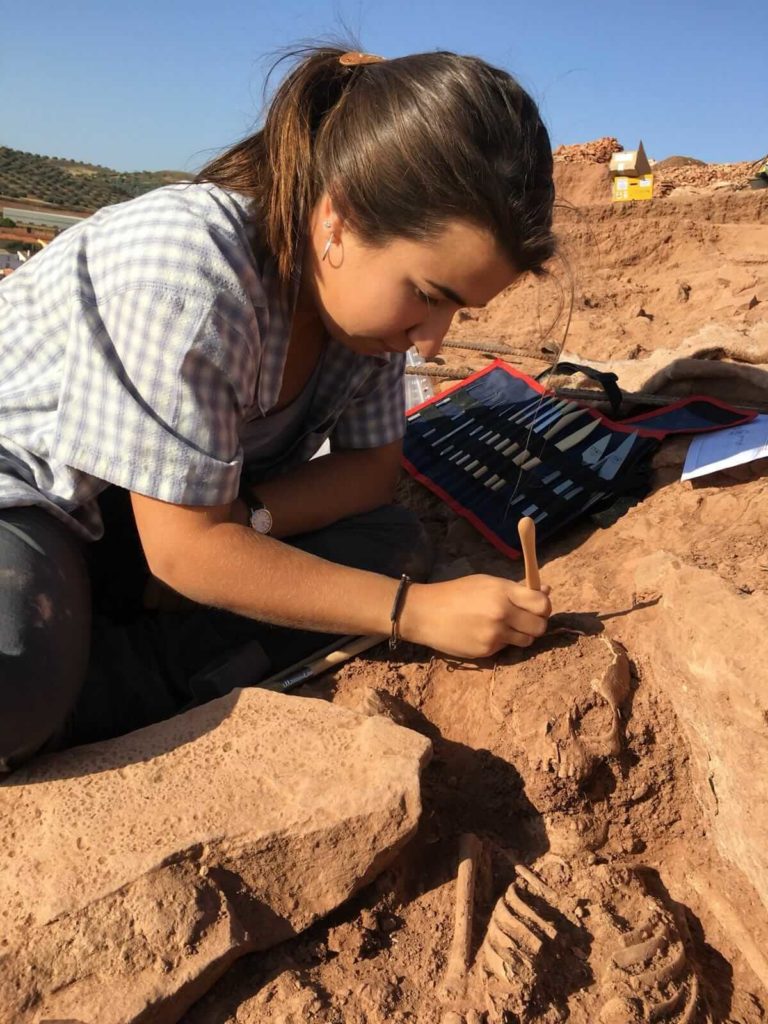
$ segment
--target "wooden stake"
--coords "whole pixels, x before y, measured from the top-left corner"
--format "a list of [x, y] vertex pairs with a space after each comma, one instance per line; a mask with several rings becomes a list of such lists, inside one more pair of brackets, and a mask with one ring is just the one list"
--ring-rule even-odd
[[517, 526], [524, 558], [526, 585], [531, 589], [540, 590], [541, 586], [536, 551], [536, 529], [534, 521], [529, 517], [523, 517]]

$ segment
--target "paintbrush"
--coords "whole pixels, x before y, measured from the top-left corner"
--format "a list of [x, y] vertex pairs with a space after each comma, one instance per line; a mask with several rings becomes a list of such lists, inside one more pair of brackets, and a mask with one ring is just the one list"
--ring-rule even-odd
[[359, 654], [377, 644], [386, 641], [386, 636], [355, 636], [340, 637], [326, 648], [317, 652], [310, 657], [258, 683], [258, 687], [278, 692], [286, 692]]

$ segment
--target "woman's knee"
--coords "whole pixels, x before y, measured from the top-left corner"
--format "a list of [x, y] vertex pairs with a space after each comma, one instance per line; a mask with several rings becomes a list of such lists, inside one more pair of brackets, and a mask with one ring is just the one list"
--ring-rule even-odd
[[26, 758], [45, 744], [63, 724], [76, 699], [87, 669], [90, 638], [90, 589], [80, 541], [68, 528], [37, 507], [0, 510], [0, 763], [10, 765]]

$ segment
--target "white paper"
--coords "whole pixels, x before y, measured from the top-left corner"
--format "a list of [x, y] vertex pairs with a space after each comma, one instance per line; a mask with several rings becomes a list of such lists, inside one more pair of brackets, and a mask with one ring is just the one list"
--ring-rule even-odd
[[311, 456], [310, 460], [326, 455], [331, 453], [331, 447], [330, 440], [326, 439], [318, 450]]
[[692, 441], [689, 447], [681, 479], [685, 481], [755, 460], [768, 457], [768, 415], [758, 415], [752, 422], [734, 427], [699, 436]]

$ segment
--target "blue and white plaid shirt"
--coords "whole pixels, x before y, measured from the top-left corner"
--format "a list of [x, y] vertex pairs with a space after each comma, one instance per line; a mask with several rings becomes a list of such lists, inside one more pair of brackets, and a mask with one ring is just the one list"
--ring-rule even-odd
[[[242, 436], [277, 403], [290, 334], [290, 317], [281, 301], [274, 264], [269, 258], [261, 269], [253, 254], [254, 234], [245, 199], [212, 185], [184, 184], [164, 187], [134, 200], [104, 209], [64, 233], [0, 285], [0, 507], [39, 505], [65, 520], [86, 538], [97, 539], [104, 530], [95, 498], [109, 483], [177, 505], [217, 505], [236, 498], [243, 464]], [[403, 356], [365, 357], [330, 339], [301, 435], [281, 462], [282, 469], [308, 460], [327, 437], [339, 448], [370, 448], [390, 443], [404, 435]]]

